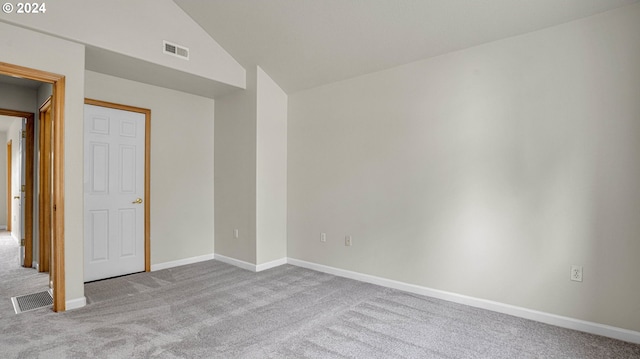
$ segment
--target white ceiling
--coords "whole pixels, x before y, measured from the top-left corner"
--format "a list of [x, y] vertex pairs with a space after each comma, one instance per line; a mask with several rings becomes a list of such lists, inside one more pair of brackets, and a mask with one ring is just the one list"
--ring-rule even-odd
[[500, 39], [518, 35], [556, 25], [636, 2], [640, 0], [232, 0], [173, 0], [197, 22], [244, 67], [259, 65], [288, 93], [337, 81]]

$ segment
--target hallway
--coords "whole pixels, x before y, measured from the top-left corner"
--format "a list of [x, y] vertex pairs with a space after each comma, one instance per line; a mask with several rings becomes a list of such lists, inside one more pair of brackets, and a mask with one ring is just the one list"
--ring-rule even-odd
[[11, 297], [43, 291], [48, 289], [49, 273], [40, 273], [33, 268], [24, 268], [19, 265], [19, 247], [17, 242], [12, 238], [10, 233], [6, 231], [0, 231], [0, 318], [13, 315], [15, 314], [11, 301]]

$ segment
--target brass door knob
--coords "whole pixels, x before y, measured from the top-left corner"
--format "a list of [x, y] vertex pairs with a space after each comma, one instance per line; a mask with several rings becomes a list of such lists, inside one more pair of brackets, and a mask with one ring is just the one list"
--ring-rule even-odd
[[133, 204], [141, 204], [143, 202], [142, 198], [137, 198], [136, 200], [131, 203]]

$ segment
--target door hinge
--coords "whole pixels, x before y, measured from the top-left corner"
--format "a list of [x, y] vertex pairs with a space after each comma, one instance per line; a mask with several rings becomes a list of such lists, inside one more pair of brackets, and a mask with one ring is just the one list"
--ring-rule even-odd
[[19, 245], [24, 246], [25, 246], [26, 241], [23, 237], [23, 239], [21, 239], [21, 244]]
[[26, 131], [22, 130], [24, 131], [21, 131], [22, 138], [26, 138]]
[[25, 185], [21, 185], [21, 192], [25, 192], [26, 190], [26, 186]]

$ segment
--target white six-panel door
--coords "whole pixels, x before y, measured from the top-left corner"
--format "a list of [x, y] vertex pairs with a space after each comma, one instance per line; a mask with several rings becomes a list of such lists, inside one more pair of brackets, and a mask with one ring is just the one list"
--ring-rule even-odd
[[85, 104], [84, 112], [84, 282], [138, 272], [145, 271], [144, 234], [144, 206], [142, 202], [144, 198], [145, 120], [145, 114]]

